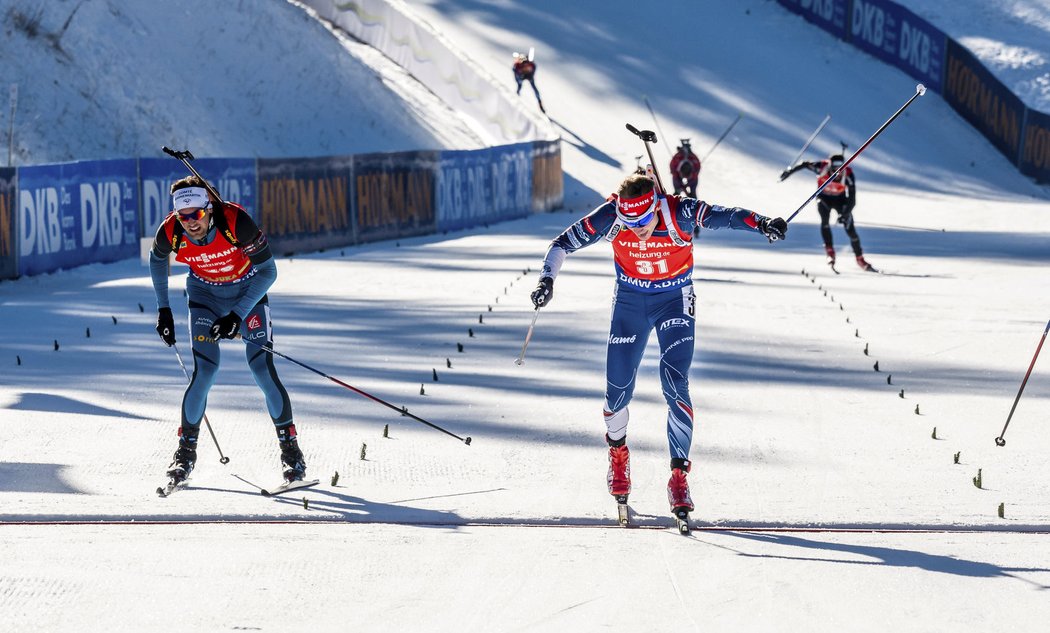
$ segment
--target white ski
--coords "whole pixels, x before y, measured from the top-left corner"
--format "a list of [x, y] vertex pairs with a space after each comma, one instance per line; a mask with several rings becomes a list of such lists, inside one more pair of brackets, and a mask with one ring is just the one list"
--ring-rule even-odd
[[312, 480], [303, 480], [291, 482], [285, 482], [280, 485], [270, 489], [260, 489], [260, 493], [264, 496], [273, 496], [295, 490], [311, 487], [318, 484], [319, 480], [316, 479]]

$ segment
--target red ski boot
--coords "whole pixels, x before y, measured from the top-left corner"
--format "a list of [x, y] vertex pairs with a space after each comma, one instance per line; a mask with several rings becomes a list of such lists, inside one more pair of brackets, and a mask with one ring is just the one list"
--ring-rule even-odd
[[859, 255], [856, 257], [856, 261], [859, 267], [866, 271], [871, 272], [878, 272], [878, 270], [865, 260], [864, 255]]
[[691, 464], [688, 460], [674, 459], [672, 463], [672, 471], [667, 490], [672, 513], [676, 515], [683, 511], [687, 513], [693, 511], [694, 507], [690, 495], [687, 477]]
[[630, 469], [630, 453], [624, 438], [617, 441], [611, 440], [606, 436], [609, 447], [609, 467], [607, 476], [608, 490], [615, 497], [625, 497], [631, 492]]

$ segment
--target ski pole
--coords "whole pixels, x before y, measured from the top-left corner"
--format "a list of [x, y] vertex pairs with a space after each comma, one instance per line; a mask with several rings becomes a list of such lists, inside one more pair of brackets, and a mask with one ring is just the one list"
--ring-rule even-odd
[[[207, 428], [220, 455], [220, 463], [226, 464], [230, 461], [229, 457], [224, 456], [213, 430], [206, 413], [203, 414], [203, 419]], [[173, 348], [179, 363], [188, 381], [191, 382], [191, 378], [182, 358], [177, 346], [173, 344]]]
[[[667, 137], [663, 132], [658, 122], [657, 118], [653, 109], [646, 95], [642, 97], [646, 105], [649, 110], [657, 129], [660, 133], [661, 136]], [[670, 152], [669, 147], [666, 143], [665, 145], [665, 150], [668, 154], [669, 158], [673, 158]]]
[[660, 189], [660, 193], [664, 193], [667, 191], [662, 184], [651, 149], [649, 145], [650, 142], [655, 143], [658, 141], [655, 133], [649, 130], [639, 130], [629, 123], [625, 126], [629, 131], [639, 137], [645, 145], [650, 161], [653, 166], [653, 171], [658, 185]]
[[205, 187], [213, 197], [222, 204], [225, 204], [218, 191], [205, 179], [198, 172], [192, 165], [190, 161], [195, 159], [191, 152], [188, 150], [179, 151], [170, 149], [166, 146], [162, 146], [162, 151], [171, 156], [179, 160], [188, 168], [191, 173], [201, 180]]
[[701, 157], [701, 164], [712, 154], [715, 149], [721, 142], [730, 132], [733, 128], [743, 117], [743, 113], [738, 113], [738, 115], [736, 118], [723, 133], [712, 147], [702, 159]]
[[523, 364], [526, 351], [526, 349], [531, 339], [538, 316], [539, 312], [538, 306], [535, 310], [534, 316], [527, 332], [521, 352], [515, 362], [519, 366]]
[[996, 445], [1000, 447], [1005, 445], [1004, 435], [1012, 417], [1037, 359], [1050, 327], [1050, 322], [1048, 322], [1037, 347], [1030, 365], [1024, 377], [1009, 413], [1005, 424], [1000, 434], [995, 440]]
[[399, 408], [388, 402], [329, 375], [289, 356], [275, 350], [270, 347], [239, 336], [245, 343], [253, 345], [275, 356], [282, 358], [313, 372], [337, 384], [371, 400], [387, 407], [432, 428], [442, 432], [463, 442], [467, 445], [471, 445], [472, 437], [463, 438], [439, 426], [410, 413], [405, 408]]
[[785, 169], [785, 171], [789, 169], [796, 164], [811, 144], [830, 120], [832, 115], [827, 114], [821, 123], [811, 135], [806, 142], [795, 158], [789, 163]]
[[917, 98], [925, 94], [927, 88], [922, 84], [917, 84], [915, 93], [856, 151], [827, 179], [818, 188], [791, 216], [786, 219], [788, 223], [814, 199], [818, 196], [821, 191], [829, 184], [869, 145]]

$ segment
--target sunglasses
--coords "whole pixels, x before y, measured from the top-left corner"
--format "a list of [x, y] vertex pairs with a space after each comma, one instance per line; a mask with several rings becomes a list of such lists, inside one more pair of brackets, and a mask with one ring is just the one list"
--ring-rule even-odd
[[180, 221], [184, 222], [195, 221], [201, 221], [205, 216], [208, 210], [208, 207], [201, 207], [203, 208], [191, 209], [184, 209], [177, 212]]
[[636, 228], [646, 226], [651, 221], [655, 214], [655, 210], [651, 210], [635, 219], [629, 220], [622, 217], [620, 219], [625, 226], [629, 228]]

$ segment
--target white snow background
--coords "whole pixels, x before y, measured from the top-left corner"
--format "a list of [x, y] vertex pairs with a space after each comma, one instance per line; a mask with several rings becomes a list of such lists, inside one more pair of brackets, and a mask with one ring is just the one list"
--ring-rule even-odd
[[[278, 350], [473, 441], [468, 446], [279, 358], [315, 489], [276, 499], [256, 493], [280, 479], [276, 438], [237, 341], [223, 343], [225, 360], [207, 412], [229, 464], [223, 466], [206, 430], [190, 487], [164, 500], [154, 495], [173, 452], [184, 379], [173, 352], [157, 340], [152, 287], [139, 261], [103, 264], [0, 284], [0, 631], [288, 630], [583, 631], [611, 629], [717, 631], [1040, 631], [1050, 617], [1050, 506], [1047, 360], [1037, 363], [1001, 448], [994, 444], [1047, 322], [1048, 191], [1025, 178], [932, 92], [920, 98], [857, 159], [859, 231], [869, 260], [889, 273], [875, 276], [854, 266], [842, 228], [834, 227], [842, 275], [825, 267], [813, 206], [792, 222], [787, 240], [771, 246], [754, 233], [703, 232], [695, 248], [699, 319], [691, 386], [696, 416], [691, 481], [699, 529], [687, 538], [674, 532], [665, 497], [668, 457], [654, 348], [644, 358], [629, 427], [636, 529], [619, 529], [605, 485], [606, 456], [601, 412], [613, 266], [607, 245], [571, 255], [539, 320], [523, 367], [514, 364], [533, 313], [528, 297], [548, 241], [612, 190], [644, 150], [623, 123], [656, 129], [659, 168], [682, 136], [704, 153], [739, 112], [745, 116], [703, 166], [701, 198], [787, 217], [816, 187], [804, 174], [779, 184], [776, 177], [827, 112], [834, 117], [807, 156], [816, 159], [846, 142], [855, 149], [915, 92], [915, 81], [819, 31], [769, 0], [653, 5], [604, 0], [499, 2], [425, 0], [412, 6], [502, 84], [511, 87], [510, 52], [536, 46], [538, 87], [563, 139], [566, 210], [467, 231], [280, 258], [271, 298]], [[161, 145], [189, 145], [198, 156], [285, 155], [475, 146], [470, 127], [360, 45], [339, 42], [297, 7], [278, 2], [117, 3], [87, 0], [61, 40], [72, 61], [9, 29], [0, 50], [27, 77], [59, 79], [54, 91], [24, 86], [18, 156], [34, 161], [150, 154]], [[178, 67], [232, 86], [196, 111], [152, 98]], [[1009, 45], [1018, 19], [1047, 35], [1047, 3], [1017, 2], [1033, 10], [979, 21], [980, 36]], [[99, 127], [75, 82], [99, 81], [99, 110], [126, 124], [127, 137]], [[73, 2], [40, 5], [60, 26]], [[952, 15], [980, 2], [927, 2]], [[188, 359], [184, 312], [176, 310], [182, 355]], [[233, 42], [209, 49], [219, 30]], [[184, 280], [172, 277], [176, 305]]]

